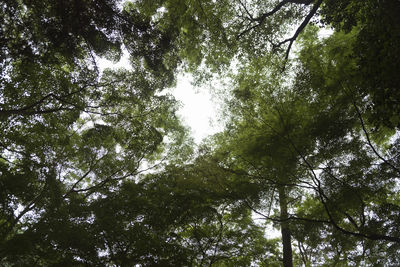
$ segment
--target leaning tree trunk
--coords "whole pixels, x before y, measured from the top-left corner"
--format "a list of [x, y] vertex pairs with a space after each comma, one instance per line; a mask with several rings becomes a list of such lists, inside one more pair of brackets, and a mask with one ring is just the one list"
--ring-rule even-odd
[[293, 267], [292, 252], [291, 239], [291, 235], [289, 227], [288, 217], [287, 204], [287, 197], [284, 186], [280, 186], [279, 189], [279, 196], [280, 210], [281, 230], [283, 249], [283, 266], [286, 267]]

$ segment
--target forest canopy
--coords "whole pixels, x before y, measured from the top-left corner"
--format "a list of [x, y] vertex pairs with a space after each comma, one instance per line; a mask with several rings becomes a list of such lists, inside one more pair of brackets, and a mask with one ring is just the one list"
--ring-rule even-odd
[[[69, 0], [61, 1], [6, 0], [0, 6], [0, 266], [351, 266], [400, 266], [400, 21], [400, 2], [396, 0], [218, 0]], [[215, 80], [222, 81], [215, 90], [223, 100], [221, 118], [225, 129], [196, 145], [177, 113], [179, 103], [165, 90], [176, 85], [177, 75], [183, 72], [192, 74], [198, 87]], [[118, 62], [124, 53], [129, 56], [129, 67], [101, 69], [98, 65], [100, 58]]]

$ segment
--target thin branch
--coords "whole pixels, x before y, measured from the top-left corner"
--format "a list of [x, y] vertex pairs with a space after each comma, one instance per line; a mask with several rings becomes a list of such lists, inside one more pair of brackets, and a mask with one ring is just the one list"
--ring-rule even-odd
[[[312, 166], [304, 156], [300, 154], [302, 158], [305, 162], [313, 174], [315, 181], [316, 179], [318, 191], [317, 189], [317, 191], [322, 204], [323, 204], [325, 211], [327, 214], [329, 219], [329, 223], [333, 225], [336, 229], [343, 233], [351, 235], [358, 237], [365, 238], [373, 240], [383, 240], [400, 243], [400, 237], [387, 236], [382, 234], [367, 234], [360, 231], [356, 232], [353, 232], [345, 229], [338, 225], [336, 221], [334, 219], [329, 208], [327, 202], [324, 200], [329, 198], [327, 197], [322, 189], [321, 184], [319, 180], [316, 175]], [[356, 227], [358, 227], [357, 225], [356, 223]]]
[[[283, 0], [283, 1], [277, 4], [271, 11], [264, 13], [258, 17], [254, 18], [251, 14], [250, 15], [246, 8], [244, 8], [247, 14], [248, 13], [249, 15], [250, 23], [254, 22], [258, 23], [246, 29], [240, 33], [237, 37], [237, 39], [239, 39], [244, 35], [258, 27], [262, 25], [266, 19], [267, 18], [273, 15], [283, 8], [282, 7], [289, 3], [302, 4], [308, 5], [312, 3], [312, 0], [303, 0], [305, 1], [297, 0]], [[243, 5], [241, 2], [240, 3]]]
[[101, 157], [97, 160], [96, 161], [92, 166], [90, 166], [89, 170], [80, 177], [65, 194], [64, 194], [62, 198], [64, 199], [65, 198], [73, 192], [75, 192], [75, 190], [76, 186], [86, 178], [94, 169], [100, 161], [108, 155], [109, 154], [105, 154], [105, 155]]
[[289, 44], [286, 50], [285, 57], [285, 62], [288, 60], [290, 51], [292, 46], [294, 42], [298, 37], [299, 35], [304, 29], [307, 26], [311, 19], [316, 13], [318, 9], [321, 5], [323, 0], [318, 0], [314, 5], [310, 12], [309, 13], [305, 18], [292, 37], [282, 41], [276, 45], [273, 46], [278, 47], [288, 42], [289, 42]]
[[254, 21], [258, 22], [258, 23], [246, 29], [240, 33], [238, 34], [237, 39], [239, 39], [244, 35], [258, 27], [262, 25], [267, 17], [272, 15], [279, 11], [288, 1], [282, 1], [272, 10], [269, 12], [265, 13], [259, 17], [255, 18], [254, 17], [251, 21], [250, 19], [249, 25]]
[[248, 208], [258, 215], [262, 216], [264, 219], [269, 220], [275, 222], [284, 222], [294, 220], [304, 221], [308, 222], [317, 223], [325, 223], [330, 224], [330, 221], [328, 220], [313, 219], [302, 217], [296, 217], [291, 215], [284, 219], [282, 219], [279, 217], [271, 217], [266, 215], [262, 213], [258, 210], [253, 207], [247, 200], [244, 200], [244, 202]]
[[[382, 234], [367, 234], [360, 231], [356, 232], [351, 231], [347, 230], [340, 226], [338, 224], [334, 219], [329, 208], [327, 203], [328, 202], [324, 201], [329, 199], [324, 192], [321, 185], [321, 182], [316, 174], [314, 170], [315, 169], [301, 152], [294, 143], [291, 138], [289, 134], [287, 134], [286, 141], [287, 139], [294, 149], [306, 164], [308, 168], [312, 174], [312, 179], [316, 185], [319, 198], [328, 216], [330, 222], [335, 228], [343, 233], [363, 238], [374, 240], [383, 240], [400, 243], [400, 237], [387, 236]], [[358, 228], [358, 227], [354, 220], [349, 216], [351, 218], [350, 222]], [[280, 118], [283, 124], [283, 119], [278, 109], [278, 113]], [[348, 215], [344, 212], [340, 212], [346, 215]]]
[[305, 255], [305, 251], [303, 246], [302, 243], [303, 242], [301, 242], [298, 240], [297, 239], [300, 254], [301, 256], [301, 258], [304, 264], [304, 266], [307, 266], [307, 256]]
[[[47, 178], [45, 182], [45, 183], [40, 191], [40, 193], [30, 201], [30, 203], [20, 212], [16, 218], [14, 218], [10, 225], [9, 227], [8, 225], [8, 232], [11, 232], [24, 215], [35, 208], [36, 202], [41, 199], [44, 193], [47, 186]], [[1, 226], [5, 224], [5, 223], [10, 221], [11, 220], [7, 220], [0, 225]]]
[[254, 21], [254, 17], [252, 15], [248, 10], [245, 4], [240, 0], [239, 1], [240, 5], [241, 5], [248, 17], [250, 21]]
[[31, 115], [54, 112], [59, 110], [53, 109], [46, 110], [40, 111], [41, 110], [33, 111], [28, 111], [28, 110], [40, 105], [44, 103], [44, 101], [50, 98], [54, 98], [60, 101], [60, 99], [72, 96], [73, 95], [81, 92], [86, 89], [89, 84], [82, 86], [79, 90], [73, 91], [67, 94], [61, 96], [57, 96], [53, 93], [50, 93], [46, 95], [39, 100], [27, 106], [17, 109], [4, 110], [0, 110], [0, 116], [18, 115], [20, 114]]
[[361, 123], [362, 128], [367, 140], [368, 144], [373, 151], [376, 156], [380, 159], [386, 164], [388, 165], [400, 174], [400, 169], [395, 166], [383, 157], [380, 154], [375, 148], [372, 143], [368, 132], [365, 126], [365, 124], [360, 111], [358, 107], [354, 101], [353, 100], [353, 105], [356, 111], [358, 116]]

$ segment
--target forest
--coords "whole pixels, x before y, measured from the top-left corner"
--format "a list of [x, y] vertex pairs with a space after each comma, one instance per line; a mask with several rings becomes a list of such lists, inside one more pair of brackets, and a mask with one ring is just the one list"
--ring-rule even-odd
[[[3, 0], [0, 8], [0, 266], [161, 266], [208, 266], [219, 267], [260, 266], [400, 266], [400, 0], [39, 0]], [[222, 100], [219, 117], [224, 129], [196, 145], [188, 128], [177, 114], [180, 104], [166, 89], [176, 86], [177, 76], [183, 73], [191, 74], [197, 87], [215, 84], [214, 93]], [[118, 63], [126, 54], [130, 66], [104, 69], [99, 66], [100, 58]]]

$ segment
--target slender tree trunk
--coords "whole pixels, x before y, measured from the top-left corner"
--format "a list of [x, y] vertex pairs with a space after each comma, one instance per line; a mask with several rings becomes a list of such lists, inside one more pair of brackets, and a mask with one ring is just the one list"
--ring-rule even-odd
[[280, 186], [279, 189], [280, 214], [281, 224], [281, 230], [283, 249], [283, 266], [286, 267], [293, 267], [292, 253], [291, 238], [291, 234], [289, 228], [288, 216], [287, 205], [287, 197], [284, 186]]

